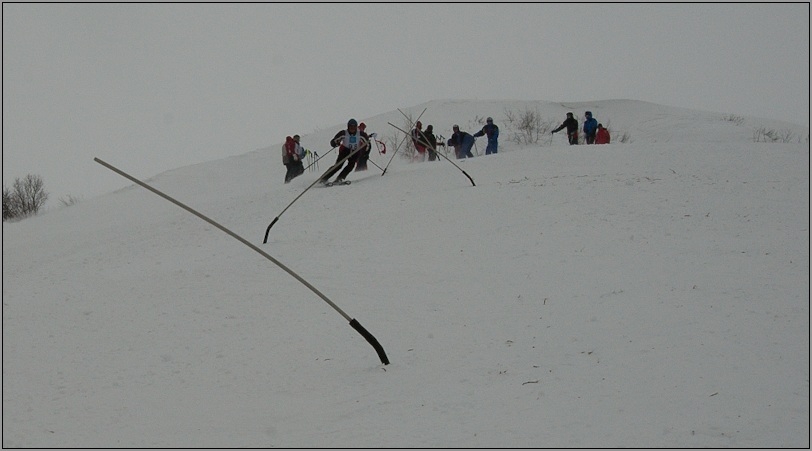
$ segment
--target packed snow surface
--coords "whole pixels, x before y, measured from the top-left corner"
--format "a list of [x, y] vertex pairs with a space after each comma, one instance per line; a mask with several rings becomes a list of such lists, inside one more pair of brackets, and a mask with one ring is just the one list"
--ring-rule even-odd
[[[474, 159], [416, 163], [376, 149], [369, 169], [350, 174], [351, 186], [314, 187], [283, 213], [262, 244], [267, 225], [319, 176], [312, 170], [285, 185], [280, 146], [286, 135], [301, 134], [304, 146], [325, 155], [329, 140], [353, 114], [336, 118], [336, 128], [308, 133], [280, 130], [279, 143], [235, 157], [154, 174], [131, 174], [206, 215], [262, 249], [305, 279], [378, 339], [392, 362], [388, 366], [335, 309], [270, 261], [213, 226], [137, 185], [3, 226], [3, 447], [809, 447], [809, 126], [623, 100], [582, 103], [440, 100], [400, 109], [414, 119], [425, 109], [421, 122], [448, 138], [453, 123], [473, 134], [488, 115], [501, 127], [499, 154], [484, 156], [485, 138], [478, 139]], [[581, 118], [587, 109], [613, 132], [613, 145], [569, 146], [563, 132], [520, 145], [508, 116], [532, 112], [557, 126], [569, 110]], [[362, 120], [381, 140], [407, 125], [398, 110]], [[790, 142], [754, 142], [764, 129], [791, 132]], [[335, 160], [335, 151], [319, 161], [321, 173]], [[121, 177], [98, 164], [98, 177]]]

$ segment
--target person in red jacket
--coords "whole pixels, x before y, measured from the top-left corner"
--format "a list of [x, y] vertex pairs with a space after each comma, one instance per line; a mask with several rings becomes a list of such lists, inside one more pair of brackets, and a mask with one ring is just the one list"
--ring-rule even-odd
[[300, 147], [295, 139], [288, 135], [282, 149], [283, 157], [283, 163], [287, 169], [284, 183], [289, 183], [294, 178], [304, 173], [304, 169], [300, 153], [297, 151]]
[[414, 156], [412, 161], [425, 161], [426, 157], [426, 151], [428, 144], [422, 129], [422, 124], [420, 120], [415, 123], [415, 128], [411, 131], [410, 136], [412, 140], [414, 146], [417, 152]]
[[598, 127], [594, 143], [597, 144], [610, 144], [610, 135], [608, 130], [601, 125], [603, 124], [598, 124]]

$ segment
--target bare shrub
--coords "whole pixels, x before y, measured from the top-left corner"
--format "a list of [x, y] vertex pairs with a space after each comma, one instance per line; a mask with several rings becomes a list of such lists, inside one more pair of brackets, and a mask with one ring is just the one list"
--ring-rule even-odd
[[3, 188], [3, 221], [14, 218], [19, 216], [18, 207], [12, 196], [11, 189], [5, 186]]
[[631, 135], [627, 132], [623, 132], [618, 138], [613, 138], [614, 142], [625, 143], [631, 143], [632, 141]]
[[64, 206], [71, 206], [76, 204], [80, 202], [81, 200], [82, 199], [75, 196], [69, 194], [65, 197], [59, 199], [60, 203]]
[[[388, 151], [394, 152], [397, 151], [401, 154], [401, 158], [412, 160], [416, 152], [414, 145], [407, 135], [403, 134], [400, 130], [390, 126], [393, 130], [390, 134], [382, 136], [382, 142], [384, 142]], [[415, 121], [412, 113], [404, 113], [407, 114], [403, 117], [402, 122], [399, 127], [409, 133], [414, 126]], [[404, 138], [406, 138], [404, 143], [400, 145]]]
[[793, 138], [793, 134], [791, 130], [789, 129], [781, 129], [778, 133], [779, 140], [783, 143], [789, 143], [791, 142]]
[[3, 220], [26, 217], [37, 214], [48, 198], [49, 194], [44, 188], [44, 183], [41, 177], [37, 175], [28, 174], [22, 179], [16, 178], [12, 188], [3, 187]]
[[789, 129], [780, 129], [782, 130], [769, 129], [765, 127], [760, 127], [753, 130], [753, 141], [757, 142], [774, 143], [778, 142], [783, 143], [790, 143], [794, 138], [792, 131]]
[[509, 132], [509, 139], [519, 145], [528, 144], [537, 144], [542, 136], [546, 135], [553, 129], [555, 122], [552, 120], [542, 120], [540, 113], [536, 110], [525, 109], [523, 112], [516, 113], [509, 110], [505, 110], [506, 121], [505, 125]]

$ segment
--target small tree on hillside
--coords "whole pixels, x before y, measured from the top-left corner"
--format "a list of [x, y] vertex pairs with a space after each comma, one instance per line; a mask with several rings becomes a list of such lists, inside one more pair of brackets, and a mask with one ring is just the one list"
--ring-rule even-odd
[[520, 145], [527, 144], [536, 144], [540, 142], [541, 137], [547, 135], [554, 127], [555, 121], [551, 120], [543, 120], [538, 110], [534, 110], [526, 109], [522, 112], [516, 113], [506, 109], [505, 114], [506, 129], [510, 132], [510, 140]]
[[14, 218], [14, 217], [18, 216], [17, 208], [16, 204], [13, 200], [10, 188], [4, 186], [3, 189], [3, 221]]
[[49, 193], [44, 190], [44, 183], [41, 177], [37, 175], [28, 174], [23, 179], [17, 178], [11, 189], [4, 186], [3, 193], [3, 219], [20, 218], [37, 214], [48, 198]]

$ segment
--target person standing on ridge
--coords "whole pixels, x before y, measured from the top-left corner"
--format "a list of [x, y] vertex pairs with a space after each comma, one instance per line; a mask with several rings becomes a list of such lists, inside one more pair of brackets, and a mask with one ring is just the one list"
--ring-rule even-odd
[[330, 142], [331, 147], [339, 147], [338, 157], [335, 165], [319, 180], [323, 184], [327, 184], [329, 180], [341, 167], [338, 163], [346, 158], [346, 165], [335, 180], [336, 183], [342, 183], [346, 177], [353, 169], [358, 159], [359, 153], [364, 151], [369, 145], [369, 138], [366, 134], [358, 129], [358, 122], [354, 119], [350, 119], [347, 124], [347, 129], [338, 132]]
[[585, 136], [586, 144], [594, 144], [598, 124], [596, 119], [592, 115], [591, 111], [586, 111], [585, 116], [586, 120], [584, 122], [583, 129]]
[[470, 150], [474, 145], [474, 137], [468, 133], [460, 131], [459, 126], [455, 124], [453, 127], [453, 132], [452, 137], [448, 140], [447, 144], [454, 147], [456, 156], [457, 159], [470, 158], [474, 157]]
[[578, 124], [577, 120], [573, 118], [573, 113], [569, 112], [567, 114], [567, 119], [557, 128], [551, 132], [553, 134], [561, 130], [566, 127], [567, 131], [567, 135], [569, 140], [569, 145], [574, 145], [578, 144]]
[[304, 173], [304, 168], [302, 163], [300, 150], [301, 148], [293, 137], [287, 136], [282, 150], [283, 154], [283, 163], [287, 169], [284, 183], [289, 183], [294, 178]]
[[595, 144], [610, 144], [610, 134], [608, 130], [604, 128], [602, 124], [598, 124], [598, 128], [596, 133]]
[[489, 116], [486, 121], [486, 125], [478, 132], [473, 135], [475, 138], [482, 136], [487, 135], [488, 141], [486, 149], [486, 155], [493, 153], [493, 154], [497, 153], [498, 147], [498, 142], [499, 128], [493, 123], [493, 119]]
[[[438, 144], [437, 138], [433, 133], [433, 125], [428, 125], [424, 134], [425, 140], [427, 144], [428, 157], [429, 161], [433, 161], [438, 160], [437, 149]], [[443, 142], [438, 145], [445, 145]]]
[[411, 131], [410, 136], [413, 144], [417, 152], [412, 161], [426, 161], [426, 149], [428, 144], [425, 137], [424, 133], [422, 129], [422, 124], [420, 120], [415, 123], [415, 128]]

